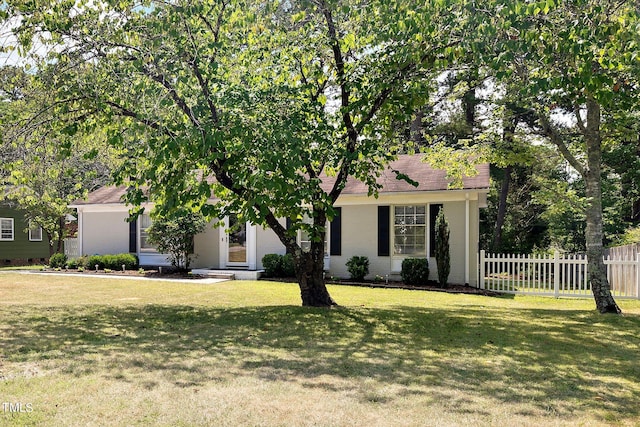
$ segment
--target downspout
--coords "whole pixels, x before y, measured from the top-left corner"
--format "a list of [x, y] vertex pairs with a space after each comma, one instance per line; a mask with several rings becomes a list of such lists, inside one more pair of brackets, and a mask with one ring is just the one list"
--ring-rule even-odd
[[465, 193], [465, 280], [465, 285], [469, 285], [469, 264], [470, 242], [470, 235], [469, 237], [470, 229], [470, 206], [469, 193]]

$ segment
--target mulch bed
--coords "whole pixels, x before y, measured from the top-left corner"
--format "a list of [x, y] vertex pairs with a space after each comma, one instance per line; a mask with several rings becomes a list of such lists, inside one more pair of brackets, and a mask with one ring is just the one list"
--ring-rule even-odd
[[[407, 285], [400, 281], [389, 281], [388, 283], [380, 281], [364, 281], [360, 282], [343, 279], [328, 279], [326, 284], [339, 285], [356, 286], [374, 288], [404, 289], [407, 290], [432, 291], [436, 292], [457, 293], [488, 296], [499, 296], [503, 294], [474, 287], [456, 284], [449, 284], [447, 288], [442, 288], [438, 286], [436, 282], [430, 281], [425, 286], [413, 286]], [[291, 283], [296, 283], [296, 280], [291, 278], [268, 278], [264, 277], [259, 280], [264, 280], [277, 281]]]
[[[456, 284], [449, 284], [447, 288], [442, 288], [438, 286], [436, 282], [430, 281], [424, 286], [409, 286], [400, 281], [391, 281], [387, 283], [380, 281], [364, 281], [360, 282], [343, 279], [330, 279], [326, 283], [334, 285], [342, 285], [375, 288], [383, 288], [412, 290], [467, 294], [489, 296], [499, 296], [499, 293], [464, 285]], [[48, 269], [43, 271], [49, 273], [73, 273], [105, 276], [130, 276], [150, 278], [171, 279], [202, 279], [208, 277], [203, 275], [191, 274], [185, 272], [173, 271], [170, 269], [163, 269], [162, 273], [158, 270], [144, 270], [144, 274], [137, 270], [117, 271], [106, 272], [102, 270], [97, 271], [93, 270], [85, 270], [81, 272], [77, 270], [58, 270]], [[270, 278], [264, 277], [259, 280], [265, 280], [289, 283], [297, 283], [295, 279], [291, 278]]]

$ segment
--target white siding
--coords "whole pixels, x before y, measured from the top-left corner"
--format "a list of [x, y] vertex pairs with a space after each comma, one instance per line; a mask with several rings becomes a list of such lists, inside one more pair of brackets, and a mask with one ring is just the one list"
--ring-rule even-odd
[[[267, 254], [273, 253], [282, 254], [286, 254], [286, 249], [277, 236], [272, 230], [268, 228], [266, 229], [259, 226], [256, 231], [257, 249], [257, 269], [263, 269], [262, 258]], [[283, 218], [280, 222], [284, 227], [286, 222]]]
[[82, 249], [83, 255], [129, 253], [129, 223], [126, 221], [128, 217], [128, 212], [124, 212], [83, 212], [82, 229], [80, 235], [82, 239]]
[[220, 255], [219, 255], [221, 238], [224, 231], [222, 228], [214, 228], [212, 224], [208, 224], [204, 232], [195, 236], [194, 241], [194, 251], [197, 256], [192, 262], [192, 268], [219, 268]]

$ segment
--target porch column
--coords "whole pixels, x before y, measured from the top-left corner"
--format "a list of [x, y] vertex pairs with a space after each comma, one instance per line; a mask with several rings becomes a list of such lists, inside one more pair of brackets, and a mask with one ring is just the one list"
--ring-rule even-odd
[[257, 234], [257, 228], [254, 224], [247, 223], [247, 240], [246, 245], [248, 250], [247, 254], [248, 270], [257, 270], [257, 240], [256, 242]]
[[469, 193], [465, 193], [465, 271], [464, 275], [465, 285], [468, 285], [470, 281], [469, 278], [469, 263], [470, 259], [469, 255], [470, 251], [470, 206]]

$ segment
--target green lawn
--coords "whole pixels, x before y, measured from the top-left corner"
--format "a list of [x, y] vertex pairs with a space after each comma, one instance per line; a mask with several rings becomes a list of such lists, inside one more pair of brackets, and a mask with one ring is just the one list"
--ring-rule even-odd
[[640, 301], [618, 301], [626, 316], [603, 316], [596, 313], [592, 299], [559, 299], [510, 296], [501, 298], [414, 291], [331, 286], [330, 293], [343, 306], [333, 310], [300, 308], [297, 284], [240, 281], [215, 284], [179, 283], [23, 274], [0, 273], [0, 425], [123, 425], [203, 426], [218, 425], [282, 426], [551, 425], [640, 425]]

